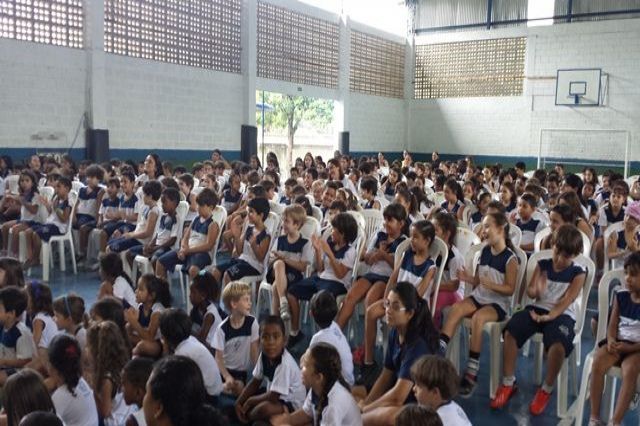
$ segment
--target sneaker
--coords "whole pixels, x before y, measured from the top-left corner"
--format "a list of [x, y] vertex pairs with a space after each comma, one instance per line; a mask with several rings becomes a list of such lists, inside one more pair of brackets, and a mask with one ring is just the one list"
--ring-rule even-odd
[[291, 316], [289, 309], [289, 306], [287, 302], [283, 302], [280, 306], [280, 315], [283, 321], [287, 321], [290, 320]]
[[293, 336], [294, 335], [289, 335], [287, 346], [287, 349], [290, 349], [294, 347], [305, 338], [304, 334], [300, 330], [297, 335]]
[[360, 374], [356, 381], [356, 384], [364, 386], [368, 391], [372, 388], [379, 375], [379, 370], [378, 366], [375, 362], [371, 364], [363, 364], [360, 368]]
[[629, 411], [635, 411], [638, 406], [640, 402], [640, 393], [635, 393], [629, 406]]
[[589, 421], [588, 426], [604, 426], [607, 424], [600, 419], [598, 419], [590, 418]]
[[473, 393], [476, 387], [477, 383], [477, 379], [469, 374], [465, 374], [462, 379], [460, 384], [459, 391], [460, 396], [464, 398], [469, 398]]
[[547, 393], [541, 388], [539, 388], [534, 397], [534, 398], [530, 404], [530, 410], [531, 414], [536, 415], [540, 415], [545, 409], [551, 397], [551, 393]]
[[364, 357], [365, 355], [364, 346], [360, 346], [358, 347], [352, 351], [352, 356], [354, 365], [363, 365], [364, 363]]
[[493, 409], [500, 409], [504, 407], [510, 399], [517, 391], [517, 387], [515, 384], [511, 386], [501, 385], [497, 389], [495, 397], [491, 401], [489, 406]]

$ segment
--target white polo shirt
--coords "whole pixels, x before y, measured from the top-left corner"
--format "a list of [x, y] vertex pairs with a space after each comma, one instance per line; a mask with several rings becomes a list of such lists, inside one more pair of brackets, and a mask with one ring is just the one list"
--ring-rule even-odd
[[56, 412], [66, 426], [74, 426], [97, 425], [99, 421], [96, 404], [94, 397], [93, 391], [84, 379], [81, 377], [78, 383], [74, 390], [75, 396], [73, 396], [69, 390], [67, 385], [63, 384], [54, 391], [51, 397]]
[[336, 425], [347, 426], [358, 426], [362, 425], [362, 420], [360, 410], [350, 392], [342, 385], [336, 381], [328, 394], [328, 402], [322, 413], [322, 417], [319, 423], [316, 414], [314, 398], [312, 390], [309, 390], [302, 409], [309, 416], [313, 418], [313, 424], [323, 426], [332, 426]]
[[340, 356], [342, 367], [342, 373], [343, 377], [348, 384], [352, 386], [354, 384], [353, 363], [353, 358], [351, 350], [346, 338], [337, 323], [333, 322], [330, 326], [315, 333], [312, 338], [310, 343], [310, 347], [316, 344], [323, 342], [335, 347]]
[[214, 396], [219, 395], [222, 391], [223, 386], [221, 376], [215, 359], [209, 350], [192, 335], [179, 344], [175, 350], [175, 355], [180, 355], [191, 359], [197, 364], [201, 371], [205, 387], [209, 395]]

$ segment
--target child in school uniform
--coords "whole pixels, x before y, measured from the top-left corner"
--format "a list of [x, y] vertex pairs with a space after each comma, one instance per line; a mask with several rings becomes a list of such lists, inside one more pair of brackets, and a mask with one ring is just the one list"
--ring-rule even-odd
[[625, 209], [624, 228], [621, 233], [612, 233], [608, 245], [608, 256], [612, 261], [612, 269], [622, 268], [626, 258], [629, 254], [640, 250], [640, 201], [636, 201], [629, 204]]
[[536, 234], [546, 227], [545, 223], [539, 218], [534, 217], [534, 213], [536, 212], [536, 201], [534, 196], [528, 193], [525, 193], [518, 199], [517, 214], [514, 218], [515, 225], [522, 231], [522, 236], [520, 244], [520, 248], [528, 254], [532, 254], [534, 250], [534, 242]]
[[302, 382], [309, 390], [303, 405], [301, 408], [292, 413], [284, 413], [272, 419], [275, 426], [281, 425], [300, 426], [310, 424], [314, 426], [331, 426], [335, 425], [358, 426], [362, 424], [361, 412], [350, 392], [350, 386], [342, 376], [341, 358], [335, 347], [326, 343], [318, 343], [313, 345], [306, 351], [301, 360], [301, 370]]
[[53, 303], [51, 290], [49, 286], [43, 283], [36, 281], [32, 281], [26, 285], [26, 290], [29, 301], [27, 311], [31, 320], [34, 343], [37, 350], [37, 358], [29, 365], [35, 369], [45, 369], [47, 361], [47, 350], [52, 339], [58, 332], [58, 328], [56, 323], [53, 318]]
[[128, 416], [125, 422], [125, 426], [146, 426], [146, 424], [143, 407], [143, 402], [146, 392], [146, 384], [151, 374], [154, 363], [152, 359], [143, 357], [136, 357], [127, 362], [122, 371], [122, 392], [125, 403], [130, 406], [137, 406], [138, 410]]
[[121, 185], [122, 193], [119, 198], [120, 201], [118, 211], [119, 220], [116, 225], [105, 228], [106, 238], [116, 238], [127, 232], [132, 232], [136, 227], [139, 213], [144, 210], [144, 199], [138, 199], [136, 192], [135, 176], [131, 171], [126, 171], [121, 174]]
[[468, 418], [463, 409], [453, 400], [457, 394], [458, 388], [458, 375], [454, 366], [448, 359], [434, 355], [426, 355], [417, 360], [411, 368], [411, 375], [415, 383], [413, 390], [418, 403], [436, 411], [444, 425], [459, 426], [472, 426]]
[[163, 190], [160, 200], [162, 207], [162, 213], [159, 224], [152, 239], [148, 243], [143, 246], [137, 246], [130, 249], [128, 253], [129, 261], [133, 262], [136, 256], [141, 254], [149, 259], [152, 269], [155, 270], [158, 259], [163, 255], [169, 252], [174, 245], [178, 236], [178, 230], [179, 226], [176, 209], [180, 201], [180, 196], [179, 191], [174, 188], [167, 188]]
[[54, 337], [48, 349], [48, 366], [49, 378], [52, 382], [54, 390], [51, 397], [56, 413], [66, 426], [82, 426], [99, 424], [98, 413], [93, 391], [89, 385], [82, 376], [82, 352], [78, 341], [73, 337], [65, 334], [61, 334]]
[[195, 182], [193, 177], [190, 173], [186, 173], [177, 177], [177, 180], [180, 191], [189, 205], [189, 208], [185, 220], [185, 222], [191, 223], [198, 215], [198, 205], [196, 200], [197, 196], [193, 192]]
[[603, 205], [600, 209], [598, 215], [599, 236], [595, 243], [596, 253], [599, 265], [604, 264], [604, 251], [605, 247], [604, 240], [604, 234], [607, 228], [615, 223], [620, 222], [624, 220], [626, 203], [629, 191], [628, 186], [625, 181], [615, 181], [612, 185], [608, 202]]
[[0, 385], [4, 386], [9, 376], [26, 366], [36, 355], [36, 349], [33, 340], [32, 332], [20, 319], [27, 308], [28, 300], [26, 293], [23, 290], [13, 286], [0, 289], [0, 311], [4, 315], [0, 320], [2, 327], [2, 334], [8, 336], [12, 336], [12, 339], [0, 339]]
[[351, 387], [354, 383], [354, 369], [352, 352], [348, 342], [340, 327], [334, 320], [338, 311], [337, 303], [334, 296], [329, 292], [325, 290], [321, 290], [312, 297], [310, 304], [310, 313], [319, 330], [312, 336], [309, 347], [311, 347], [317, 344], [324, 343], [335, 347], [339, 355], [342, 367], [342, 377]]
[[120, 220], [120, 211], [119, 213], [120, 199], [119, 194], [121, 187], [119, 178], [110, 178], [107, 182], [105, 194], [100, 204], [96, 226], [96, 229], [92, 231], [92, 235], [97, 232], [99, 241], [98, 247], [93, 246], [93, 250], [90, 250], [91, 244], [91, 233], [87, 251], [87, 262], [91, 262], [95, 264], [95, 261], [101, 256], [97, 253], [103, 253], [106, 249], [107, 240], [116, 228]]
[[[38, 201], [38, 183], [36, 177], [32, 172], [25, 170], [20, 173], [18, 184], [19, 194], [12, 194], [8, 191], [4, 194], [0, 203], [6, 204], [10, 201], [16, 203], [20, 206], [19, 219], [7, 221], [2, 224], [2, 249], [7, 250], [11, 253], [18, 253], [19, 245], [19, 234], [27, 229], [31, 226], [41, 223], [43, 219], [41, 216]], [[8, 247], [10, 231], [12, 234], [12, 246]]]
[[198, 366], [201, 372], [203, 382], [206, 390], [208, 402], [214, 405], [217, 403], [217, 397], [222, 391], [223, 386], [219, 369], [210, 351], [190, 333], [192, 325], [187, 313], [180, 309], [171, 308], [162, 312], [160, 320], [160, 329], [162, 338], [163, 346], [168, 353], [187, 357], [193, 360]]
[[238, 208], [242, 200], [242, 193], [240, 192], [241, 182], [240, 174], [234, 173], [229, 177], [229, 187], [223, 191], [222, 196], [222, 206], [226, 209], [228, 214], [230, 215], [235, 212]]
[[550, 398], [556, 378], [564, 360], [573, 349], [574, 326], [578, 307], [575, 302], [581, 292], [586, 276], [586, 271], [572, 260], [582, 252], [582, 237], [574, 225], [564, 225], [555, 232], [553, 240], [553, 255], [551, 259], [539, 260], [531, 280], [527, 287], [527, 296], [534, 301], [512, 316], [506, 326], [504, 333], [504, 343], [503, 382], [496, 392], [496, 396], [491, 402], [491, 408], [503, 408], [516, 390], [515, 370], [518, 351], [531, 336], [539, 332], [543, 334], [543, 340], [547, 356], [547, 367], [545, 379], [530, 405], [530, 411], [534, 416], [543, 413]]
[[363, 209], [375, 209], [380, 210], [381, 206], [380, 202], [376, 199], [378, 192], [378, 181], [374, 177], [368, 176], [362, 178], [360, 186], [360, 190], [361, 196], [364, 201]]
[[67, 231], [69, 218], [72, 209], [69, 203], [68, 196], [71, 189], [71, 181], [65, 177], [60, 177], [56, 185], [55, 190], [56, 196], [49, 202], [43, 197], [38, 197], [38, 202], [45, 207], [49, 215], [43, 224], [35, 224], [25, 231], [25, 235], [27, 244], [27, 258], [24, 264], [25, 270], [40, 263], [40, 250], [42, 245], [42, 241], [48, 242], [52, 236], [57, 236], [62, 235]]
[[290, 205], [283, 211], [283, 234], [277, 238], [274, 249], [271, 253], [272, 262], [267, 274], [267, 282], [273, 282], [272, 293], [273, 291], [271, 313], [279, 313], [285, 322], [290, 319], [289, 304], [286, 296], [288, 286], [294, 284], [303, 279], [306, 270], [313, 260], [313, 249], [311, 241], [301, 235], [300, 230], [305, 223], [307, 215], [303, 207], [299, 205]]
[[288, 289], [287, 297], [291, 311], [291, 329], [289, 339], [289, 348], [295, 345], [305, 337], [299, 330], [299, 321], [300, 309], [299, 300], [310, 300], [315, 293], [321, 290], [328, 290], [336, 297], [347, 292], [351, 285], [351, 272], [357, 256], [354, 243], [358, 235], [358, 226], [354, 217], [348, 213], [340, 213], [332, 219], [331, 235], [327, 241], [318, 236], [312, 236], [312, 243], [315, 250], [315, 256], [316, 268], [319, 273], [313, 277], [304, 279], [292, 285]]
[[211, 264], [211, 252], [214, 248], [220, 230], [217, 223], [213, 217], [213, 212], [218, 202], [218, 198], [214, 191], [204, 188], [196, 198], [198, 206], [198, 215], [184, 233], [179, 250], [171, 250], [158, 257], [155, 267], [156, 276], [166, 277], [168, 272], [174, 271], [176, 265], [181, 263], [183, 272], [187, 272], [192, 280], [202, 269]]
[[220, 285], [209, 272], [202, 270], [193, 279], [190, 287], [189, 298], [193, 307], [190, 313], [190, 318], [192, 322], [192, 334], [201, 342], [210, 348], [215, 333], [222, 322], [228, 315], [218, 304], [220, 296]]
[[239, 279], [245, 276], [260, 276], [264, 268], [263, 262], [269, 249], [272, 236], [269, 233], [264, 223], [270, 212], [269, 202], [264, 198], [254, 198], [249, 201], [247, 212], [248, 225], [243, 236], [240, 221], [232, 221], [229, 227], [234, 238], [235, 254], [240, 256], [218, 265], [213, 272], [214, 278], [219, 281], [222, 279], [224, 286], [228, 283]]
[[600, 420], [600, 409], [603, 395], [605, 374], [612, 366], [619, 365], [622, 370], [622, 381], [613, 415], [608, 424], [616, 426], [621, 425], [625, 414], [628, 410], [635, 393], [638, 376], [640, 371], [640, 252], [635, 252], [627, 258], [624, 265], [625, 275], [625, 285], [614, 293], [613, 303], [608, 325], [606, 339], [598, 343], [598, 347], [593, 363], [593, 369], [591, 379], [591, 411], [589, 426], [600, 426], [606, 424]]
[[248, 372], [255, 364], [258, 358], [259, 346], [259, 328], [257, 320], [250, 314], [251, 308], [251, 289], [248, 284], [240, 282], [230, 282], [224, 289], [222, 293], [222, 300], [230, 315], [224, 319], [214, 333], [213, 338], [209, 343], [216, 352], [216, 362], [224, 380], [224, 392], [238, 396], [247, 382]]
[[402, 232], [405, 226], [406, 218], [406, 211], [399, 203], [393, 203], [385, 207], [383, 214], [384, 218], [384, 227], [376, 233], [375, 238], [372, 238], [364, 256], [364, 263], [369, 266], [369, 270], [355, 281], [349, 290], [340, 308], [336, 322], [342, 329], [346, 326], [358, 303], [372, 290], [376, 292], [385, 287], [393, 272], [395, 258], [394, 254], [400, 244], [407, 239]]
[[86, 346], [86, 330], [84, 326], [85, 305], [84, 301], [81, 297], [74, 294], [68, 294], [70, 295], [60, 296], [53, 301], [54, 320], [60, 333], [75, 337], [82, 351]]
[[[306, 390], [303, 384], [300, 370], [296, 361], [286, 349], [286, 343], [285, 324], [279, 316], [269, 316], [261, 323], [260, 338], [262, 349], [252, 374], [253, 378], [245, 387], [236, 401], [235, 410], [239, 420], [243, 422], [260, 420], [265, 421], [285, 412], [293, 412], [302, 407], [306, 394]], [[259, 388], [266, 381], [266, 393], [258, 394]]]
[[104, 177], [104, 169], [95, 164], [88, 167], [86, 171], [86, 186], [80, 188], [75, 206], [75, 215], [72, 221], [73, 228], [79, 231], [79, 236], [78, 251], [82, 259], [86, 252], [89, 234], [97, 225], [98, 214], [105, 192], [105, 190], [99, 186]]
[[472, 320], [470, 349], [467, 370], [460, 384], [460, 394], [464, 397], [469, 396], [474, 390], [476, 385], [479, 366], [480, 351], [482, 345], [483, 327], [486, 322], [504, 320], [510, 308], [510, 299], [515, 289], [518, 264], [518, 258], [512, 250], [508, 232], [509, 222], [504, 214], [496, 213], [490, 213], [483, 220], [483, 233], [487, 242], [486, 246], [482, 249], [478, 267], [475, 275], [471, 275], [463, 267], [458, 273], [458, 277], [474, 287], [471, 294], [458, 303], [454, 304], [442, 329], [440, 337], [440, 347], [442, 354], [446, 353], [449, 342], [461, 321], [470, 316]]
[[459, 222], [462, 222], [464, 209], [466, 208], [464, 201], [464, 195], [460, 184], [453, 178], [446, 180], [444, 185], [443, 192], [445, 199], [441, 204], [441, 208], [455, 215]]
[[128, 275], [124, 272], [122, 259], [117, 253], [109, 253], [100, 258], [100, 277], [102, 281], [98, 295], [98, 299], [109, 296], [113, 296], [121, 300], [125, 308], [137, 306], [136, 298], [132, 282]]

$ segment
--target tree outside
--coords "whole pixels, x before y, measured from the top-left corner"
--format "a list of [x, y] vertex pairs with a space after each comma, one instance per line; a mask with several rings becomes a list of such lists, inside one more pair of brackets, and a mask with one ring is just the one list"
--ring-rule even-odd
[[[293, 164], [293, 153], [296, 133], [303, 127], [307, 127], [320, 133], [328, 131], [333, 120], [334, 104], [332, 100], [320, 99], [303, 96], [295, 96], [269, 92], [265, 92], [263, 101], [274, 109], [265, 112], [264, 132], [273, 133], [285, 133], [287, 142], [285, 163], [289, 165]], [[257, 125], [262, 126], [262, 114], [259, 109], [256, 114]], [[258, 102], [262, 103], [262, 92], [258, 91], [256, 95]]]

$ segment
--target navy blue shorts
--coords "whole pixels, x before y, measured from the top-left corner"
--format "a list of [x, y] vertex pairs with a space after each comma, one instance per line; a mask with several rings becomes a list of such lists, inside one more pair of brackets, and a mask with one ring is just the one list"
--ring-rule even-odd
[[74, 229], [79, 229], [84, 226], [84, 227], [95, 228], [97, 224], [97, 223], [96, 219], [92, 216], [87, 214], [76, 214], [76, 220], [73, 226]]
[[336, 297], [348, 293], [345, 287], [341, 282], [323, 279], [316, 275], [310, 278], [306, 278], [301, 281], [289, 286], [288, 293], [300, 300], [310, 300], [314, 294], [322, 290], [325, 290], [331, 293]]
[[537, 323], [531, 317], [530, 312], [532, 311], [539, 315], [545, 315], [549, 313], [547, 310], [529, 305], [522, 310], [514, 314], [508, 322], [504, 331], [508, 331], [516, 341], [518, 348], [521, 348], [527, 340], [531, 338], [535, 333], [542, 333], [544, 346], [546, 350], [556, 343], [560, 343], [564, 348], [566, 356], [569, 356], [573, 348], [574, 330], [575, 322], [569, 315], [563, 314], [551, 321]]
[[469, 298], [474, 305], [475, 305], [477, 309], [479, 309], [485, 306], [489, 306], [493, 308], [496, 312], [498, 317], [497, 322], [499, 322], [503, 321], [506, 317], [506, 313], [503, 308], [499, 305], [495, 303], [488, 304], [484, 304], [484, 305], [478, 302], [473, 296], [469, 296]]
[[125, 251], [137, 246], [144, 246], [138, 239], [132, 238], [119, 237], [111, 240], [107, 243], [108, 247], [111, 252], [120, 252]]
[[33, 227], [39, 225], [43, 225], [41, 224], [43, 223], [32, 220], [17, 220], [16, 223], [16, 225], [20, 224], [25, 225], [32, 228]]
[[107, 222], [103, 222], [102, 226], [102, 230], [106, 233], [109, 239], [112, 235], [118, 228], [121, 223], [117, 221], [109, 221]]
[[216, 268], [221, 272], [222, 276], [226, 272], [231, 280], [237, 280], [246, 276], [257, 276], [262, 274], [247, 262], [241, 259], [237, 258], [233, 258], [229, 260], [220, 264]]
[[183, 264], [182, 271], [185, 272], [192, 266], [194, 266], [201, 270], [210, 265], [211, 263], [211, 258], [208, 252], [201, 252], [190, 254], [183, 260], [179, 259], [178, 256], [177, 251], [171, 250], [160, 256], [157, 260], [162, 264], [166, 271], [173, 271], [178, 264]]
[[[158, 249], [153, 252], [149, 259], [151, 262], [155, 262], [157, 260], [163, 255], [171, 250], [172, 249], [165, 247], [163, 247]], [[136, 246], [129, 249], [129, 251], [133, 256], [142, 255], [143, 253], [144, 247], [145, 246], [141, 245], [140, 246]]]
[[[303, 273], [293, 268], [288, 265], [285, 265], [286, 278], [288, 285], [290, 285], [302, 280], [304, 278]], [[272, 265], [268, 271], [266, 276], [267, 282], [272, 283], [275, 281], [275, 275], [274, 270]]]
[[367, 273], [363, 275], [358, 277], [359, 280], [361, 278], [367, 280], [371, 285], [375, 284], [377, 282], [382, 282], [387, 283], [390, 277], [373, 273]]
[[50, 238], [54, 236], [59, 236], [63, 234], [55, 224], [41, 224], [32, 227], [32, 229], [44, 242], [49, 242]]

